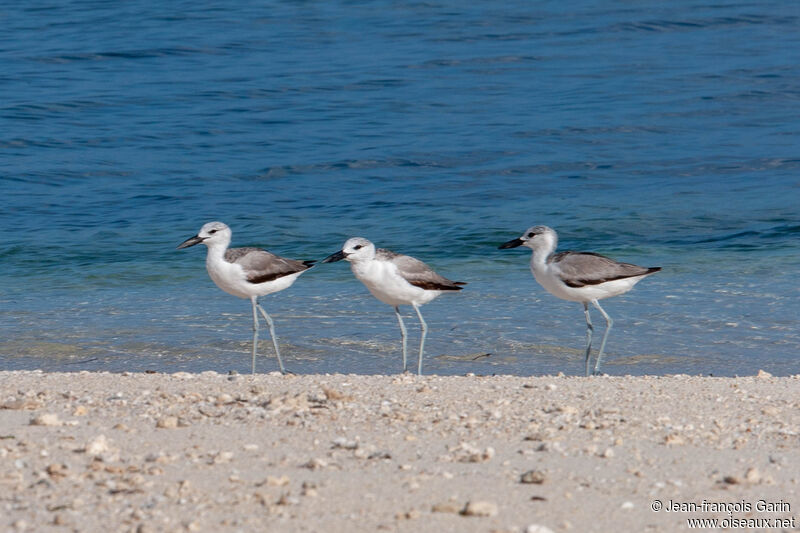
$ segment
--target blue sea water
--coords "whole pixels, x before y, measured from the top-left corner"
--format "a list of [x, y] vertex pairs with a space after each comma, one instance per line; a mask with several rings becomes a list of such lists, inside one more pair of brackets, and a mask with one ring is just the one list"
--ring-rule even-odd
[[[582, 374], [585, 327], [582, 307], [546, 294], [530, 276], [527, 251], [496, 248], [535, 223], [557, 228], [563, 249], [590, 250], [640, 265], [664, 267], [627, 294], [603, 302], [614, 320], [604, 369], [611, 374], [752, 374], [762, 369], [781, 375], [800, 373], [800, 3], [783, 1], [433, 2], [145, 2], [28, 2], [0, 7], [0, 225], [0, 369], [249, 372], [250, 304], [222, 292], [207, 278], [204, 247], [174, 250], [206, 221], [223, 220], [234, 229], [234, 246], [255, 245], [294, 259], [322, 259], [353, 235], [422, 259], [451, 279], [469, 282], [463, 292], [444, 295], [422, 309], [429, 326], [425, 373]], [[399, 332], [391, 308], [373, 299], [342, 262], [316, 266], [287, 290], [262, 299], [274, 319], [287, 367], [294, 372], [394, 373], [400, 371]], [[415, 315], [408, 313], [411, 354], [418, 336]], [[260, 358], [259, 371], [276, 370], [275, 358]], [[272, 355], [271, 342], [264, 338], [260, 352]]]

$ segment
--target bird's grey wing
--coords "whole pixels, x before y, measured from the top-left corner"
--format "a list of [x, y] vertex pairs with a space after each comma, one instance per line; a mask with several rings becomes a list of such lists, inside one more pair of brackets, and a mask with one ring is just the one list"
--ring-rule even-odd
[[660, 270], [659, 268], [647, 268], [627, 263], [618, 262], [599, 254], [584, 252], [565, 251], [553, 255], [549, 260], [557, 269], [559, 278], [568, 286], [577, 288], [589, 285], [595, 285], [615, 280], [644, 275]]
[[243, 248], [227, 249], [225, 256], [226, 261], [240, 265], [245, 272], [247, 281], [254, 283], [261, 283], [274, 280], [282, 277], [304, 271], [312, 266], [313, 261], [300, 261], [281, 257], [260, 248]]
[[428, 290], [461, 290], [465, 282], [455, 282], [440, 275], [423, 262], [410, 256], [399, 254], [383, 249], [378, 249], [376, 252], [376, 258], [382, 260], [389, 261], [396, 266], [399, 274], [412, 285]]

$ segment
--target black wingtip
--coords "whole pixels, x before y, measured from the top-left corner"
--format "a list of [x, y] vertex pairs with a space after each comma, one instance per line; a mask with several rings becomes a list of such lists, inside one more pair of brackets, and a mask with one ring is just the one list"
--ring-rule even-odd
[[650, 267], [646, 270], [648, 274], [657, 272], [662, 270], [662, 267]]
[[407, 280], [412, 285], [426, 290], [451, 291], [462, 290], [463, 287], [459, 286], [466, 284], [463, 282], [448, 282], [445, 284], [433, 281], [417, 280]]
[[310, 268], [315, 265], [316, 261], [317, 260], [303, 260], [302, 262], [306, 267]]

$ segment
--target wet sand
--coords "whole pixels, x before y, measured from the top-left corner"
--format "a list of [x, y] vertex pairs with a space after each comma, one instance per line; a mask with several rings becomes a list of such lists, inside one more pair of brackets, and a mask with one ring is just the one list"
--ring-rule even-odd
[[313, 375], [144, 374], [0, 372], [0, 531], [302, 531], [325, 532], [380, 531], [425, 532], [672, 531], [689, 529], [687, 519], [750, 520], [777, 532], [800, 528], [800, 376], [720, 378], [681, 376], [655, 377], [480, 377]]

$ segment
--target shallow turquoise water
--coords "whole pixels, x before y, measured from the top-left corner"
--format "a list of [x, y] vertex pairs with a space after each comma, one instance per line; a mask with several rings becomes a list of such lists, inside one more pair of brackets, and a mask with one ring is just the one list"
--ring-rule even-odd
[[[0, 182], [3, 192], [0, 295], [0, 368], [249, 371], [250, 305], [218, 291], [205, 274], [203, 249], [173, 249], [208, 220], [224, 220], [234, 229], [234, 245], [259, 245], [291, 258], [322, 259], [355, 234], [424, 260], [448, 277], [470, 283], [460, 294], [443, 296], [423, 309], [430, 328], [426, 371], [442, 373], [581, 373], [585, 324], [580, 306], [552, 298], [533, 282], [524, 251], [495, 249], [533, 224], [547, 224], [559, 230], [563, 249], [589, 250], [664, 270], [604, 306], [615, 319], [605, 370], [613, 374], [674, 373], [751, 374], [762, 368], [781, 375], [798, 373], [800, 236], [800, 73], [798, 66], [800, 7], [784, 2], [706, 4], [684, 0], [665, 7], [660, 3], [522, 2], [465, 6], [458, 3], [235, 3], [223, 9], [204, 3], [122, 5], [84, 2], [5, 8], [0, 48], [5, 73], [0, 86]], [[294, 372], [394, 372], [400, 369], [399, 334], [391, 308], [374, 300], [341, 263], [313, 268], [290, 289], [262, 301], [275, 318], [287, 365]], [[275, 359], [260, 360], [260, 370], [276, 369]]]

